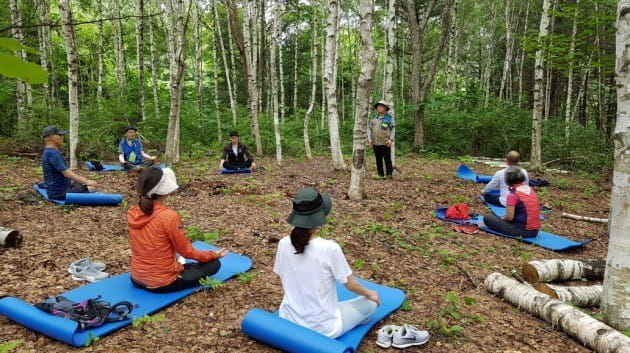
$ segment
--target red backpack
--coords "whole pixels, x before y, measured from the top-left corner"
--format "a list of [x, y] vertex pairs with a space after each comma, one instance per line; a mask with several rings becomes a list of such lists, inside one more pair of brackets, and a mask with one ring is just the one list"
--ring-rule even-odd
[[467, 220], [471, 219], [470, 215], [469, 214], [469, 210], [467, 204], [463, 203], [459, 204], [458, 204], [448, 207], [445, 215], [447, 219], [462, 220]]

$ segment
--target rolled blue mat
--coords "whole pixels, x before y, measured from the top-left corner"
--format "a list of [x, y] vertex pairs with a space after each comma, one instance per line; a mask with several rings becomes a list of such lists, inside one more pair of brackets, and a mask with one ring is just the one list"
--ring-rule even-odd
[[119, 204], [123, 201], [123, 196], [119, 194], [99, 193], [66, 193], [66, 200], [59, 200], [49, 199], [47, 193], [46, 189], [42, 188], [36, 183], [33, 188], [40, 193], [45, 199], [61, 205], [76, 205], [105, 206], [114, 206]]
[[476, 178], [476, 182], [479, 183], [484, 183], [486, 184], [490, 182], [492, 178], [492, 176], [490, 175], [477, 175]]

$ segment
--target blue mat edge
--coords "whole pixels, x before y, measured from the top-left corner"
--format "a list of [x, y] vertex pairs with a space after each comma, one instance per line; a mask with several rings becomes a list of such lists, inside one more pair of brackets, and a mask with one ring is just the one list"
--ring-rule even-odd
[[[66, 200], [57, 200], [49, 199], [47, 193], [46, 189], [42, 188], [36, 183], [33, 187], [45, 200], [61, 205], [65, 205], [94, 206], [116, 206], [123, 202], [123, 195], [119, 194], [107, 193], [102, 193], [98, 192], [94, 193], [66, 193]], [[79, 198], [84, 198], [88, 195], [106, 195], [110, 197], [112, 201], [107, 203], [100, 203], [96, 204], [92, 203], [74, 202], [67, 202], [68, 196], [69, 194], [71, 199], [75, 194]]]
[[247, 173], [251, 173], [251, 169], [250, 168], [246, 168], [232, 169], [221, 168], [220, 174], [236, 174]]

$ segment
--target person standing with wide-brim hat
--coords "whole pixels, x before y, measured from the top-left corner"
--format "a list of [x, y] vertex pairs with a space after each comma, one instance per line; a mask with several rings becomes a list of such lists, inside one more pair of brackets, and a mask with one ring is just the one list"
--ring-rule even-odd
[[[379, 101], [374, 106], [376, 113], [370, 120], [368, 124], [368, 143], [373, 146], [377, 168], [378, 178], [392, 178], [393, 170], [393, 166], [391, 156], [391, 148], [395, 135], [395, 122], [393, 116], [388, 113], [390, 109], [389, 104], [384, 101]], [[385, 165], [385, 171], [383, 167], [383, 161]]]
[[[284, 296], [279, 309], [280, 317], [318, 332], [329, 337], [336, 338], [368, 320], [380, 304], [378, 293], [365, 288], [352, 277], [352, 272], [340, 246], [332, 240], [320, 238], [318, 234], [332, 208], [332, 201], [329, 195], [309, 187], [299, 191], [293, 199], [293, 208], [287, 219], [288, 223], [295, 227], [290, 234], [279, 241], [274, 267], [274, 272], [279, 275], [284, 291]], [[336, 290], [336, 281], [344, 284], [347, 289], [359, 295], [359, 297], [339, 303]]]

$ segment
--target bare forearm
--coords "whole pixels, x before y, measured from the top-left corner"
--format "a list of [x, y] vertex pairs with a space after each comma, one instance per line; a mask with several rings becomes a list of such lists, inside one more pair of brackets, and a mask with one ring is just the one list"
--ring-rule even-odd
[[63, 172], [63, 175], [67, 178], [79, 183], [86, 185], [90, 182], [90, 180], [84, 177], [79, 175], [68, 169]]

